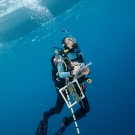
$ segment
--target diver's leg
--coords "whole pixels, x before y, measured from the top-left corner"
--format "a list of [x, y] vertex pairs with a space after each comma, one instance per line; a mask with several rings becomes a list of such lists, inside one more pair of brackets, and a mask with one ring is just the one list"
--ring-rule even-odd
[[[77, 110], [76, 110], [74, 114], [76, 118], [76, 120], [78, 120], [84, 117], [85, 115], [86, 117], [86, 115], [90, 110], [90, 106], [87, 98], [85, 94], [85, 99], [84, 97], [80, 103], [79, 103], [81, 107]], [[72, 116], [70, 116], [68, 120], [67, 125], [68, 125], [74, 121]]]
[[65, 102], [63, 98], [60, 93], [57, 94], [57, 98], [56, 102], [55, 107], [54, 107], [49, 110], [49, 114], [48, 117], [49, 117], [55, 114], [59, 114], [62, 110], [63, 106], [64, 106]]
[[[74, 114], [76, 118], [76, 120], [78, 120], [85, 116], [86, 116], [86, 115], [90, 110], [90, 106], [86, 96], [85, 97], [85, 98], [81, 100], [83, 101], [79, 103], [81, 107], [81, 108], [78, 109]], [[61, 135], [65, 130], [67, 126], [68, 126], [74, 121], [73, 116], [67, 117], [66, 115], [63, 119], [61, 128], [59, 129], [55, 135]]]
[[57, 96], [56, 104], [55, 107], [51, 108], [49, 111], [44, 112], [38, 127], [36, 133], [36, 135], [47, 135], [47, 131], [48, 121], [49, 117], [55, 114], [59, 114], [61, 111], [65, 103], [65, 102], [60, 93], [58, 93]]

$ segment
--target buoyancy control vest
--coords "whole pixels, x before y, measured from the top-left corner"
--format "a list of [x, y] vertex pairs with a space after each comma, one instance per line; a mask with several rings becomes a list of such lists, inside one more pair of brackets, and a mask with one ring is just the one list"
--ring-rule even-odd
[[[52, 69], [52, 80], [54, 81], [55, 85], [59, 85], [64, 84], [65, 86], [65, 78], [60, 78], [58, 71], [58, 67], [57, 66], [62, 63], [63, 63], [64, 67], [64, 72], [71, 71], [75, 68], [71, 66], [70, 63], [71, 60], [74, 61], [82, 63], [84, 62], [84, 60], [81, 53], [80, 49], [79, 49], [77, 45], [77, 49], [76, 47], [74, 51], [72, 50], [74, 49], [70, 50], [68, 48], [64, 48], [66, 49], [64, 50], [60, 48], [54, 47], [53, 49], [55, 53], [51, 59]], [[71, 59], [75, 55], [76, 53], [76, 57], [73, 58], [75, 59]], [[70, 57], [70, 59], [68, 58]], [[69, 55], [70, 53], [70, 56]]]

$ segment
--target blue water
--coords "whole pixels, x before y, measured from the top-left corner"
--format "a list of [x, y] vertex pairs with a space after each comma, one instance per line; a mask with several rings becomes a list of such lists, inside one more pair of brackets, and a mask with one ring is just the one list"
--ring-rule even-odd
[[[61, 47], [61, 39], [66, 36], [65, 33], [61, 33], [58, 29], [65, 28], [76, 38], [85, 58], [86, 62], [92, 61], [94, 64], [90, 67], [91, 71], [90, 77], [94, 82], [90, 85], [87, 84], [87, 91], [86, 93], [90, 103], [91, 109], [89, 114], [78, 122], [81, 134], [82, 135], [135, 135], [135, 77], [135, 0], [126, 1], [128, 0], [94, 0], [86, 2], [82, 2], [78, 4], [69, 11], [62, 14], [49, 22], [43, 26], [40, 27], [33, 32], [18, 40], [7, 43], [1, 43], [0, 50], [0, 135], [34, 135], [41, 116], [44, 111], [49, 109], [55, 105], [56, 93], [51, 77], [51, 66], [50, 59], [53, 54], [52, 47], [54, 46]], [[65, 104], [62, 112], [58, 115], [52, 116], [49, 121], [48, 135], [52, 135], [58, 130], [61, 125], [62, 118], [66, 115], [72, 114]], [[77, 135], [76, 130], [73, 122], [62, 135]]]

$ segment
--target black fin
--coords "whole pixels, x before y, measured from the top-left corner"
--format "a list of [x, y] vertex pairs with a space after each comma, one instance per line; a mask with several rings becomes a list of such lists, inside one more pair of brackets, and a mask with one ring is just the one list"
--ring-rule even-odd
[[36, 134], [37, 135], [47, 135], [48, 125], [48, 120], [47, 120], [43, 122], [41, 121], [37, 129]]

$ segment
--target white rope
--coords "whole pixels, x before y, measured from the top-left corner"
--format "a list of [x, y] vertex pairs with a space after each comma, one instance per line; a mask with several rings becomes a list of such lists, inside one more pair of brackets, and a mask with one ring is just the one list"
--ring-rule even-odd
[[[72, 107], [70, 108], [74, 121], [75, 125], [78, 135], [80, 135], [79, 127], [78, 126], [75, 115], [74, 114], [73, 108]], [[68, 98], [69, 105], [71, 105], [71, 103], [68, 93], [67, 89], [65, 89], [67, 96], [67, 100]]]

